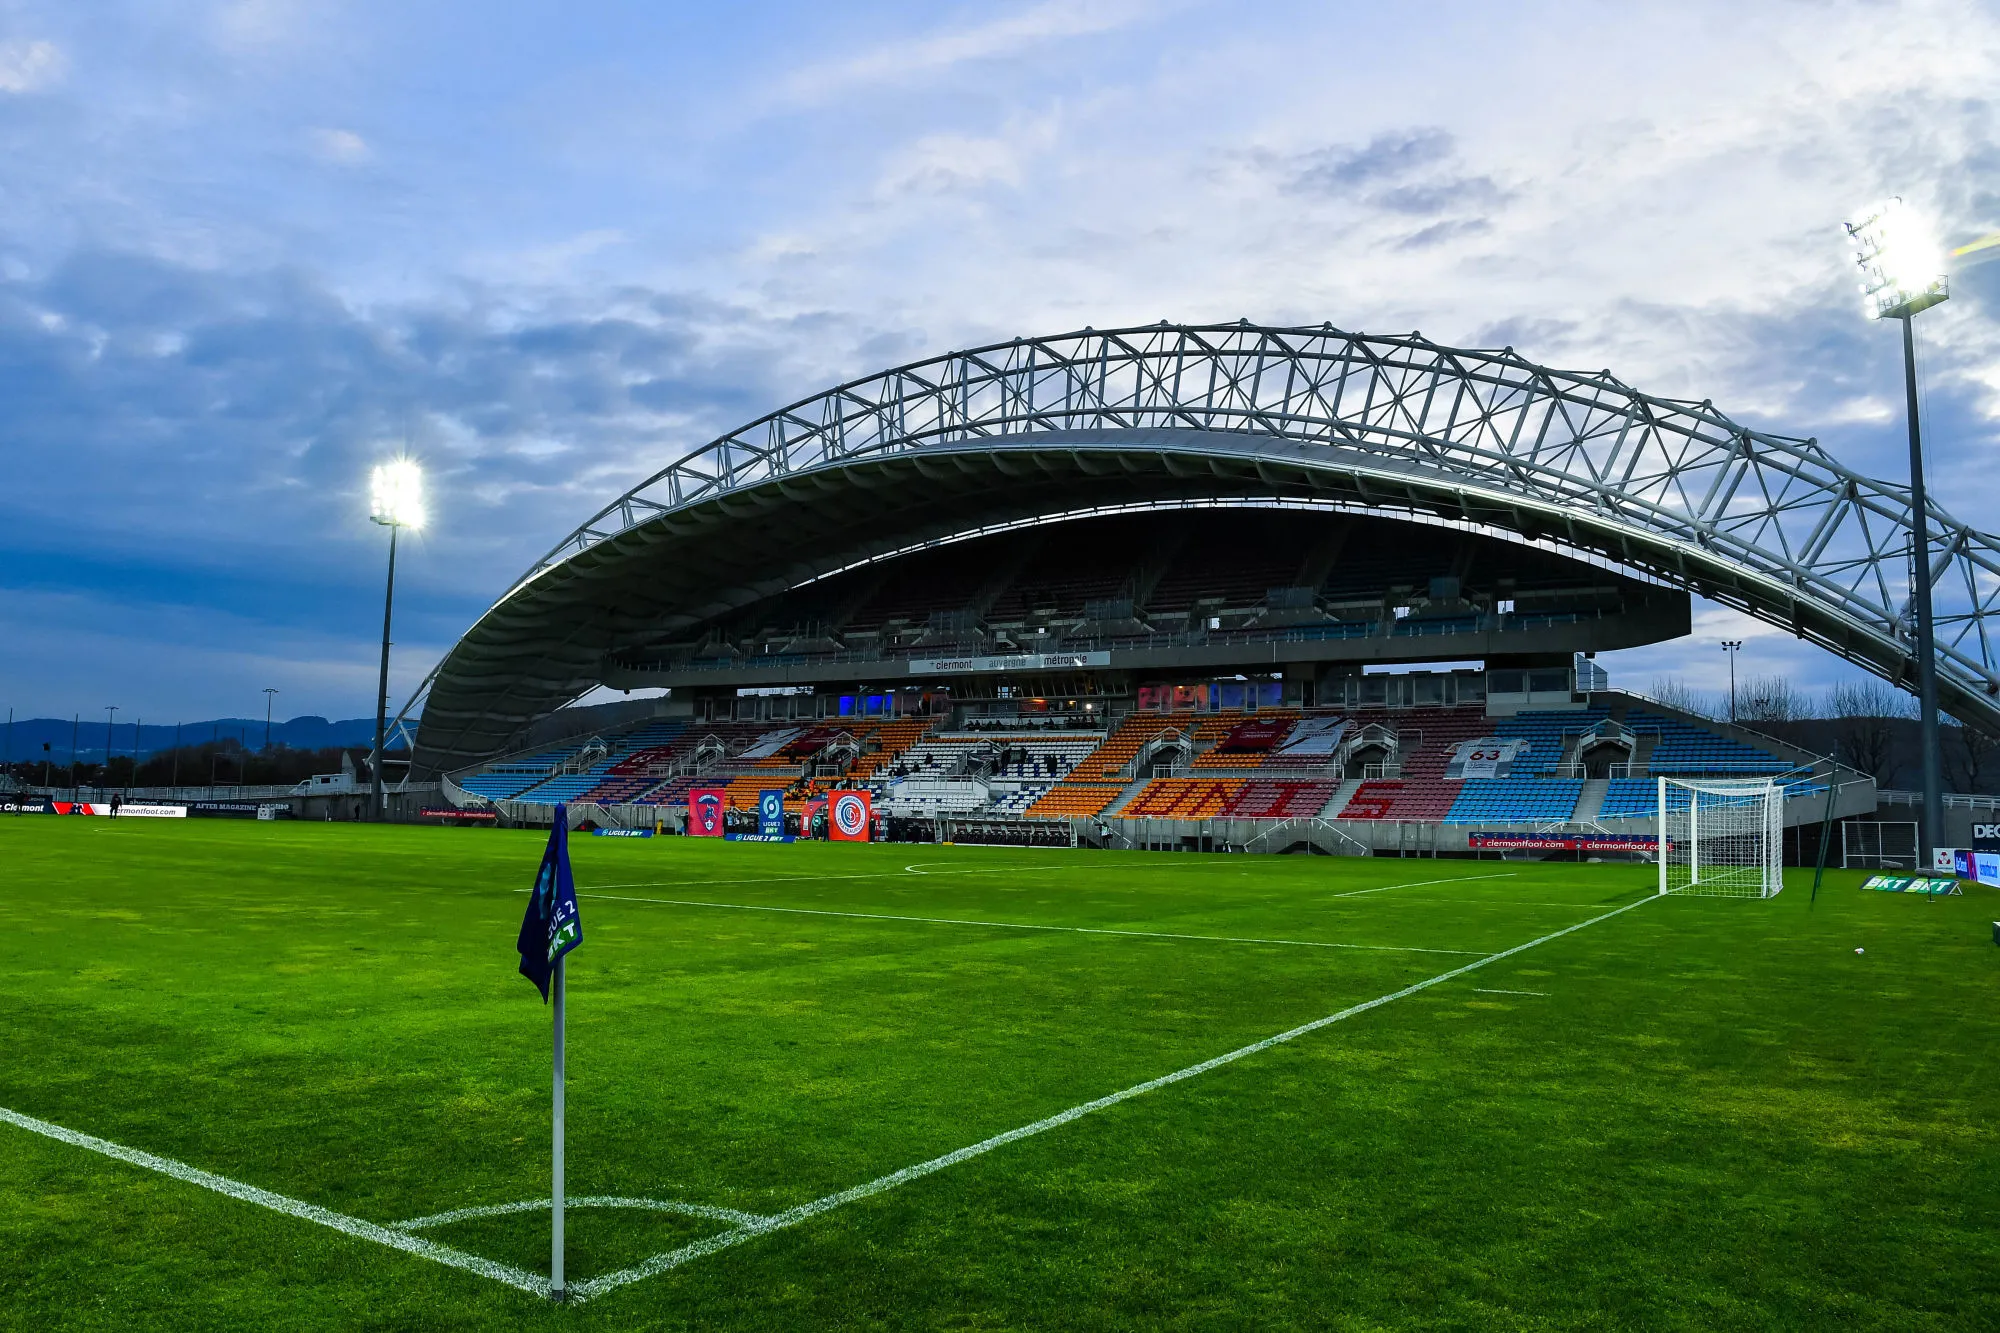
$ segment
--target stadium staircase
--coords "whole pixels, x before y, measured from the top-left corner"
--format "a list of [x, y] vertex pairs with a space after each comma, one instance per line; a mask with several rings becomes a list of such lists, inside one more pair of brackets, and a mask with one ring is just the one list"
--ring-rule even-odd
[[1321, 813], [1321, 818], [1332, 819], [1341, 818], [1343, 809], [1362, 784], [1361, 779], [1343, 779], [1335, 790], [1327, 805]]
[[1593, 823], [1597, 820], [1609, 788], [1609, 779], [1587, 779], [1583, 783], [1571, 817], [1572, 822], [1583, 824]]
[[1131, 779], [1120, 788], [1115, 798], [1105, 808], [1102, 813], [1109, 817], [1122, 814], [1127, 806], [1154, 780], [1149, 777]]

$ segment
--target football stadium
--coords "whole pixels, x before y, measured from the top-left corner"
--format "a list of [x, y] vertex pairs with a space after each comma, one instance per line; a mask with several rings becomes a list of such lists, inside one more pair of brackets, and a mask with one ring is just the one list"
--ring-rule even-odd
[[[381, 805], [349, 775], [233, 811], [132, 793], [120, 817], [0, 822], [23, 903], [14, 923], [0, 1183], [10, 1201], [6, 1311], [24, 1327], [1992, 1327], [2000, 1318], [1995, 1152], [1993, 799], [1956, 798], [1919, 846], [1918, 811], [1849, 760], [1619, 687], [1597, 655], [1687, 639], [1695, 596], [1743, 610], [1905, 690], [1920, 690], [1908, 486], [1851, 471], [1816, 441], [1750, 430], [1707, 403], [1653, 398], [1614, 379], [1423, 339], [1241, 324], [1138, 327], [1020, 339], [906, 365], [801, 399], [707, 444], [605, 505], [491, 602], [392, 720]], [[1967, 728], [2000, 729], [1995, 540], [1931, 505], [1936, 697]], [[112, 814], [49, 790], [14, 807]]]

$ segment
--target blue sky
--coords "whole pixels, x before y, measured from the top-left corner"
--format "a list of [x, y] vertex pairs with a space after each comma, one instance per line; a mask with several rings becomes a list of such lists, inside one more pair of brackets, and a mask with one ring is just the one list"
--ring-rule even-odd
[[[27, 715], [121, 708], [152, 719], [260, 713], [262, 687], [278, 686], [280, 714], [370, 712], [384, 535], [364, 520], [367, 466], [406, 443], [436, 478], [435, 522], [400, 563], [398, 697], [516, 575], [604, 500], [710, 436], [840, 378], [990, 338], [1170, 318], [1317, 322], [1518, 349], [1821, 441], [1857, 468], [1901, 475], [1900, 385], [1894, 332], [1862, 321], [1836, 223], [1876, 196], [1899, 193], [1934, 216], [1951, 244], [2000, 230], [2000, 11], [1976, 4], [1346, 5], [1335, 4], [687, 5], [683, 4], [0, 1], [0, 703]], [[2000, 262], [1958, 272], [1952, 301], [1922, 320], [1935, 483], [1950, 507], [1992, 531], [2000, 405]], [[1741, 668], [1824, 685], [1844, 669], [1779, 632], [1703, 607], [1696, 646], [1619, 653], [1607, 663], [1628, 684], [1673, 672], [1712, 688], [1727, 678], [1717, 638], [1747, 638]]]

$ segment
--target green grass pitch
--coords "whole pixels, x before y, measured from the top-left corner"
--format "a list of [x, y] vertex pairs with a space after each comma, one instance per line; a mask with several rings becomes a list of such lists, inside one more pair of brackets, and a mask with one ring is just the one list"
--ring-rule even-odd
[[[510, 1285], [0, 1122], [0, 1326], [28, 1328], [1343, 1328], [1971, 1329], [2000, 1327], [2000, 955], [1990, 937], [2000, 893], [1927, 901], [1859, 891], [1859, 874], [1831, 872], [1814, 908], [1804, 872], [1774, 901], [1654, 898], [1647, 867], [1056, 852], [1020, 849], [737, 844], [574, 838], [586, 938], [570, 969], [569, 1194], [665, 1204], [571, 1210], [570, 1280], [644, 1274], [561, 1309]], [[0, 959], [0, 1108], [380, 1226], [548, 1195], [549, 1013], [516, 970], [513, 940], [542, 839], [521, 831], [45, 818], [0, 819], [9, 903]], [[1593, 923], [1288, 1040], [907, 1180], [891, 1175], [1589, 921]], [[537, 1276], [548, 1271], [545, 1212], [473, 1216], [418, 1229], [429, 1241]], [[795, 1225], [746, 1231], [737, 1221], [833, 1200]]]

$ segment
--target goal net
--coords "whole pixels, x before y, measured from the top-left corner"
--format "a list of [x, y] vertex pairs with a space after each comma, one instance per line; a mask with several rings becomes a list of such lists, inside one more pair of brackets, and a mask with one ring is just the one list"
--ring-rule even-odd
[[1768, 780], [1658, 779], [1659, 893], [1765, 898], [1774, 896], [1782, 889], [1782, 787]]

